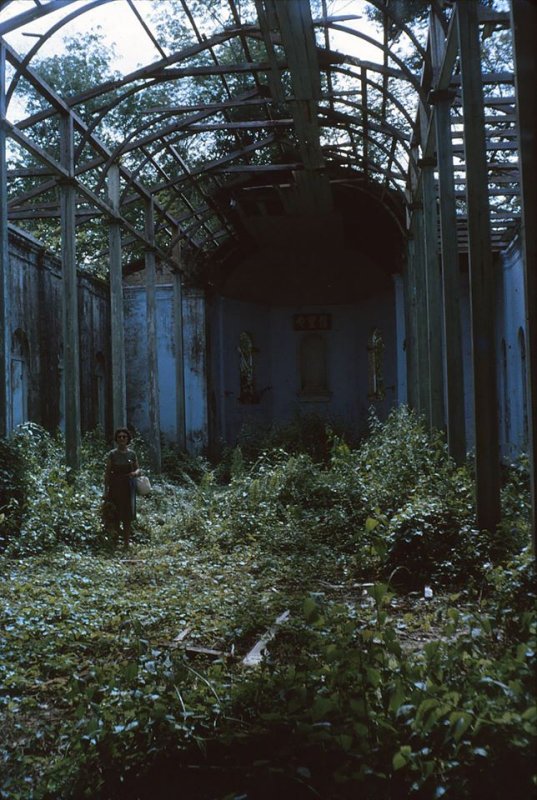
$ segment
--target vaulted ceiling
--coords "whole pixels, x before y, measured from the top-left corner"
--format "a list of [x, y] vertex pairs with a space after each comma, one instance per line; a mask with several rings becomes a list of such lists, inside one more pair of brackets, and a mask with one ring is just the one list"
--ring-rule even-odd
[[[6, 64], [6, 130], [15, 153], [30, 153], [30, 166], [15, 157], [8, 171], [10, 219], [17, 224], [59, 218], [57, 184], [74, 176], [77, 192], [77, 223], [81, 229], [111, 218], [121, 223], [124, 248], [132, 263], [149, 243], [162, 259], [173, 259], [181, 242], [184, 256], [212, 282], [232, 282], [231, 266], [276, 243], [297, 252], [328, 253], [327, 241], [341, 252], [359, 251], [366, 266], [374, 243], [387, 275], [395, 267], [423, 160], [430, 155], [430, 90], [438, 84], [427, 25], [404, 25], [397, 0], [291, 0], [216, 0], [212, 16], [208, 5], [197, 0], [158, 0], [159, 11], [169, 10], [170, 29], [182, 32], [176, 39], [164, 35], [147, 12], [151, 5], [133, 0], [112, 0], [146, 37], [147, 54], [140, 52], [140, 67], [73, 94], [70, 86], [50, 85], [40, 74], [37, 59], [78, 22], [97, 25], [109, 0], [31, 0], [23, 4], [7, 0], [0, 11], [0, 25]], [[517, 224], [518, 179], [516, 118], [512, 73], [491, 63], [484, 78], [493, 247], [505, 248]], [[452, 111], [459, 250], [467, 249], [464, 146], [457, 120], [460, 114], [460, 78], [449, 28], [453, 3], [430, 2], [431, 13], [444, 37], [446, 61], [453, 54], [447, 85], [453, 96]], [[75, 130], [72, 170], [57, 145], [59, 120], [68, 120]], [[508, 13], [481, 8], [482, 20], [489, 37], [508, 28]], [[43, 110], [27, 117], [18, 101], [30, 83], [42, 98]], [[119, 165], [120, 201], [111, 213], [109, 171]], [[147, 236], [143, 214], [149, 202], [154, 210], [155, 240]], [[378, 11], [377, 21], [370, 21], [367, 10]]]

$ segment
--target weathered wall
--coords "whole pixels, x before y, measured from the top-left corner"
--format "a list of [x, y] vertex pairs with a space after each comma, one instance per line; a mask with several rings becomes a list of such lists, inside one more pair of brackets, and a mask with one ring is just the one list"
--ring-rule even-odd
[[499, 406], [501, 415], [500, 440], [503, 456], [509, 460], [528, 447], [528, 408], [526, 384], [526, 365], [525, 361], [526, 339], [523, 259], [520, 240], [518, 237], [500, 259], [499, 320], [497, 341], [498, 365]]
[[[506, 252], [497, 256], [497, 307], [496, 344], [500, 455], [506, 460], [515, 458], [527, 449], [528, 433], [525, 349], [526, 337], [524, 281], [522, 254], [520, 239], [516, 238]], [[463, 368], [465, 427], [467, 450], [472, 451], [475, 440], [473, 401], [474, 393], [474, 381], [472, 364], [471, 309], [469, 277], [468, 272], [462, 271], [460, 277], [460, 304]], [[400, 344], [404, 339], [404, 319], [398, 324], [397, 351], [403, 357], [399, 361], [404, 363], [404, 350]], [[399, 392], [402, 397], [405, 383], [399, 370], [398, 380]]]
[[[236, 439], [239, 430], [244, 426], [266, 426], [271, 422], [274, 397], [274, 389], [271, 368], [271, 320], [270, 307], [263, 304], [249, 303], [223, 298], [216, 298], [209, 312], [211, 383], [210, 405], [215, 415], [214, 432], [216, 440], [233, 443]], [[243, 404], [239, 401], [240, 387], [239, 338], [242, 331], [250, 333], [255, 349], [253, 357], [255, 387], [259, 395], [259, 403]]]
[[[508, 250], [497, 258], [497, 297], [496, 354], [500, 453], [502, 458], [508, 460], [514, 458], [527, 448], [527, 403], [525, 383], [524, 345], [525, 337], [525, 313], [523, 268], [520, 242], [517, 238]], [[461, 300], [460, 304], [462, 336], [465, 401], [465, 417], [467, 449], [472, 451], [475, 440], [473, 409], [473, 373], [472, 364], [470, 292], [468, 274], [461, 274]]]
[[[10, 225], [9, 234], [11, 301], [11, 318], [7, 334], [12, 343], [12, 378], [11, 427], [25, 420], [35, 421], [51, 431], [63, 425], [62, 373], [62, 284], [60, 261], [47, 253], [39, 242]], [[109, 309], [107, 286], [102, 282], [80, 275], [79, 282], [81, 405], [81, 422], [83, 430], [91, 429], [100, 422], [106, 424], [106, 409], [109, 391]]]
[[[196, 453], [205, 449], [208, 439], [206, 352], [204, 294], [196, 290], [184, 290], [182, 306], [184, 365], [186, 442], [189, 452]], [[146, 292], [144, 286], [125, 286], [124, 300], [125, 306], [125, 335], [128, 420], [144, 435], [149, 431], [148, 396], [148, 368]], [[159, 378], [159, 403], [161, 432], [168, 441], [177, 441], [177, 409], [176, 370], [181, 368], [176, 359], [174, 330], [176, 323], [173, 317], [173, 286], [158, 284], [156, 290], [157, 316], [157, 355]]]
[[[221, 298], [214, 303], [210, 318], [212, 363], [211, 370], [218, 438], [229, 443], [235, 442], [242, 426], [289, 423], [297, 414], [314, 414], [338, 421], [357, 432], [363, 428], [369, 407], [373, 404], [382, 418], [395, 401], [396, 389], [395, 313], [394, 296], [391, 292], [351, 305], [276, 307]], [[306, 397], [301, 392], [301, 343], [308, 330], [295, 330], [294, 315], [330, 315], [331, 329], [316, 331], [325, 343], [327, 390], [325, 397]], [[259, 394], [259, 404], [240, 403], [239, 337], [242, 330], [250, 334], [255, 347], [254, 360], [256, 390]], [[372, 402], [368, 396], [368, 339], [374, 328], [378, 328], [384, 340], [383, 374], [385, 387], [385, 399]]]
[[[126, 286], [124, 293], [126, 373], [127, 391], [127, 411], [128, 421], [138, 430], [145, 434], [149, 431], [148, 394], [148, 364], [146, 292], [143, 286]], [[176, 438], [175, 393], [175, 362], [171, 294], [171, 286], [158, 286], [156, 290], [157, 322], [157, 340], [159, 383], [159, 404], [161, 432], [172, 441]]]

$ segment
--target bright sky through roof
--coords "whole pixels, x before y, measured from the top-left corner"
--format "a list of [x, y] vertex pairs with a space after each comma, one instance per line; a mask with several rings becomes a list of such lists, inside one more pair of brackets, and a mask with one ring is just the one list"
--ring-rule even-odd
[[[49, 56], [64, 51], [63, 38], [81, 31], [85, 32], [100, 26], [104, 35], [115, 47], [118, 58], [113, 65], [126, 74], [143, 64], [149, 63], [161, 57], [126, 0], [113, 0], [78, 16], [62, 28], [40, 48], [41, 56]], [[69, 14], [84, 6], [84, 2], [76, 2], [31, 23], [19, 30], [7, 34], [5, 38], [19, 53], [25, 53], [35, 44], [36, 38], [27, 34], [41, 34]], [[353, 14], [361, 15], [361, 19], [346, 21], [343, 25], [374, 35], [374, 31], [363, 13], [363, 0], [329, 0], [328, 6], [330, 15]], [[0, 23], [36, 6], [32, 0], [15, 0], [0, 12]], [[134, 0], [135, 5], [151, 29], [151, 11], [161, 4], [162, 0]], [[335, 49], [356, 49], [357, 42], [348, 41], [352, 38], [332, 31], [330, 35], [331, 46]], [[359, 52], [361, 58], [377, 61], [381, 61], [380, 50], [362, 42]]]

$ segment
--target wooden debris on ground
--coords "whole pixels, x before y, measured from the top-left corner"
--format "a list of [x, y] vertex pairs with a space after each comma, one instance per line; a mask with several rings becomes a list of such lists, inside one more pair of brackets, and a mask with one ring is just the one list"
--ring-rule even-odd
[[276, 619], [274, 624], [269, 628], [242, 660], [242, 664], [245, 666], [257, 666], [262, 660], [264, 651], [268, 643], [275, 635], [279, 626], [290, 617], [290, 611], [286, 610]]

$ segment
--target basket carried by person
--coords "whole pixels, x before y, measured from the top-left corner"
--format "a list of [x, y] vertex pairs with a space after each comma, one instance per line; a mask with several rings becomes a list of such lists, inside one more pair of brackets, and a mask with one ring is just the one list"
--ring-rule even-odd
[[143, 496], [148, 495], [151, 491], [151, 485], [148, 477], [143, 475], [135, 477], [136, 486], [136, 490], [139, 495]]

